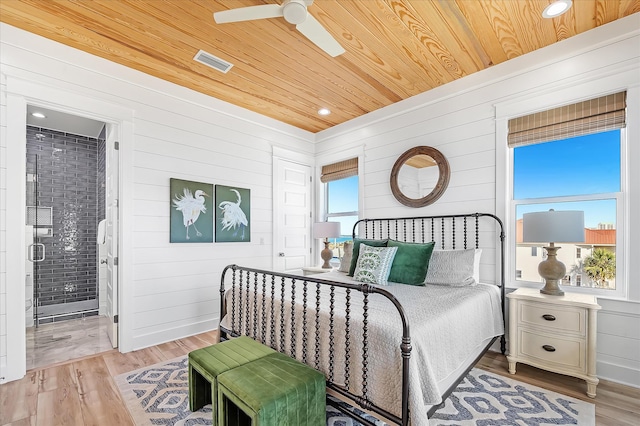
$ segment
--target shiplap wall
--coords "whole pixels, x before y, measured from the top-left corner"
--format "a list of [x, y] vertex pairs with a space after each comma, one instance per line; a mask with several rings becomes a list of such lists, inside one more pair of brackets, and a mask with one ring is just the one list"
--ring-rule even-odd
[[[497, 164], [497, 158], [506, 159], [506, 141], [498, 140], [496, 128], [496, 105], [529, 98], [546, 93], [553, 93], [561, 87], [584, 87], [587, 91], [579, 96], [598, 96], [603, 92], [630, 89], [628, 98], [630, 186], [629, 261], [639, 255], [640, 231], [638, 200], [640, 192], [640, 175], [637, 171], [640, 154], [638, 131], [640, 113], [637, 87], [640, 83], [640, 16], [633, 16], [616, 22], [459, 80], [317, 134], [317, 157], [321, 158], [338, 150], [364, 146], [362, 217], [394, 217], [475, 212], [495, 213], [504, 220], [506, 212], [498, 206], [506, 194], [497, 192], [504, 188], [505, 164]], [[630, 301], [599, 299], [602, 309], [599, 317], [598, 374], [603, 377], [640, 387], [640, 302], [640, 267], [632, 263], [628, 281]], [[427, 145], [439, 149], [450, 162], [451, 177], [448, 189], [434, 205], [416, 209], [403, 206], [393, 198], [389, 183], [391, 169], [397, 157], [408, 149], [419, 145]], [[496, 281], [493, 266], [495, 251], [484, 250], [481, 263], [481, 278], [486, 281]]]
[[[129, 319], [122, 318], [128, 329], [122, 331], [125, 351], [140, 348], [211, 329], [217, 326], [219, 307], [219, 282], [222, 268], [231, 262], [265, 268], [272, 267], [272, 156], [274, 146], [308, 155], [313, 155], [313, 134], [264, 117], [0, 23], [2, 66], [0, 70], [3, 118], [1, 122], [2, 141], [0, 145], [2, 162], [0, 235], [1, 253], [0, 278], [0, 366], [5, 370], [8, 341], [6, 323], [7, 304], [24, 302], [7, 299], [7, 285], [18, 286], [19, 282], [6, 283], [6, 247], [18, 247], [16, 242], [6, 240], [6, 227], [23, 225], [5, 222], [7, 180], [5, 174], [7, 161], [26, 161], [22, 158], [6, 159], [7, 134], [6, 92], [15, 92], [12, 81], [43, 86], [40, 94], [25, 94], [30, 103], [40, 95], [52, 110], [69, 102], [66, 95], [56, 99], [56, 89], [80, 98], [97, 99], [130, 111], [131, 140], [121, 142], [121, 151], [129, 157], [120, 162], [128, 179], [122, 184], [132, 199], [121, 198], [121, 207], [129, 212], [123, 238], [125, 246], [120, 254], [120, 264], [127, 272], [119, 288], [131, 296], [125, 301]], [[169, 244], [170, 178], [250, 188], [252, 228], [251, 241], [243, 243]], [[64, 107], [78, 108], [77, 104]]]

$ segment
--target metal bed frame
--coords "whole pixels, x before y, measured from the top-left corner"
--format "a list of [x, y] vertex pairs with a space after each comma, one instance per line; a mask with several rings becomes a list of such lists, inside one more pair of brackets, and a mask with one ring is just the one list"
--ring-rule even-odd
[[[247, 335], [281, 352], [286, 353], [315, 368], [319, 368], [321, 351], [328, 351], [329, 363], [327, 375], [327, 387], [355, 403], [362, 408], [402, 426], [409, 425], [409, 365], [412, 349], [411, 344], [410, 327], [401, 304], [393, 295], [383, 288], [366, 284], [342, 283], [323, 279], [316, 276], [303, 276], [232, 265], [228, 265], [222, 272], [220, 289], [221, 305], [221, 319], [230, 312], [230, 328], [220, 325], [220, 339]], [[354, 226], [352, 235], [367, 239], [381, 239], [386, 238], [409, 242], [436, 242], [438, 249], [480, 248], [480, 235], [486, 233], [495, 234], [497, 284], [500, 288], [503, 318], [505, 305], [504, 230], [502, 222], [497, 216], [487, 213], [399, 218], [361, 219]], [[398, 352], [402, 360], [402, 400], [401, 415], [397, 416], [373, 403], [369, 398], [369, 382], [368, 369], [370, 349], [368, 331], [368, 309], [369, 299], [371, 294], [378, 294], [390, 301], [394, 306], [402, 323], [402, 333]], [[362, 297], [362, 352], [354, 355], [351, 350], [350, 333], [352, 319], [351, 304], [354, 297]], [[334, 365], [334, 331], [339, 327], [345, 327], [344, 350], [345, 364], [340, 372], [346, 381], [344, 385], [334, 383], [334, 374], [338, 373], [338, 366]], [[349, 362], [351, 356], [361, 356], [361, 389], [357, 395], [349, 390], [350, 371]], [[442, 395], [442, 404], [432, 407], [428, 412], [429, 418], [440, 407], [462, 379], [495, 341], [495, 336], [476, 359]], [[321, 347], [319, 340], [320, 312], [329, 316], [329, 348]], [[331, 398], [327, 398], [327, 403], [349, 416], [368, 426], [375, 426], [372, 422], [345, 409]], [[297, 352], [295, 334], [297, 320], [302, 327], [302, 343], [301, 354]], [[328, 289], [330, 300], [328, 310], [319, 303], [322, 288]], [[343, 288], [346, 295], [343, 306], [336, 306], [335, 288]], [[295, 303], [302, 304], [302, 318], [296, 318]], [[285, 293], [290, 296], [291, 307], [285, 312]], [[486, 228], [481, 226], [482, 217], [494, 221]], [[231, 307], [227, 306], [225, 295], [227, 289], [231, 292]], [[501, 338], [501, 352], [505, 353], [506, 348], [504, 334]], [[315, 330], [315, 340], [310, 342], [308, 330]], [[227, 274], [231, 274], [231, 289], [226, 288]], [[285, 325], [285, 314], [290, 314], [290, 322]], [[344, 313], [337, 321], [336, 312]], [[268, 295], [271, 301], [268, 307], [266, 301]], [[258, 293], [265, 295], [258, 301]], [[257, 295], [250, 300], [249, 294]], [[274, 301], [279, 301], [276, 309]]]

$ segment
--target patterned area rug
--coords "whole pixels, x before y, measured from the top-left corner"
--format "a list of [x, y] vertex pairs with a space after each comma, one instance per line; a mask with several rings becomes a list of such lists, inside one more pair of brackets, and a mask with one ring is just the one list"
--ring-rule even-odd
[[[437, 411], [430, 421], [430, 425], [570, 425], [595, 426], [595, 406], [589, 403], [474, 368], [447, 400], [444, 407]], [[172, 360], [116, 376], [116, 382], [136, 425], [212, 425], [211, 404], [194, 413], [190, 412], [188, 406], [188, 388], [187, 357], [180, 357]], [[327, 406], [327, 426], [361, 426], [331, 406]], [[381, 426], [386, 424], [367, 416], [375, 424]], [[362, 412], [343, 403], [346, 408]]]

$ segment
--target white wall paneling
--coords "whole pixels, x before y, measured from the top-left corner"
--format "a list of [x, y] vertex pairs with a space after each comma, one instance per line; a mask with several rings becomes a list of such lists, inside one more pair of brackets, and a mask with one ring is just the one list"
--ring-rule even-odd
[[[496, 105], [505, 105], [509, 114], [513, 112], [513, 104], [520, 103], [528, 109], [546, 109], [553, 106], [543, 99], [537, 106], [536, 98], [546, 95], [553, 99], [561, 87], [574, 92], [575, 97], [589, 98], [595, 92], [610, 91], [611, 87], [630, 88], [628, 103], [629, 118], [628, 135], [631, 161], [639, 158], [638, 135], [640, 98], [636, 89], [640, 72], [640, 15], [636, 14], [623, 19], [445, 85], [317, 134], [317, 151], [319, 156], [358, 146], [364, 146], [363, 203], [362, 217], [387, 217], [475, 212], [494, 212], [506, 222], [504, 211], [505, 179], [502, 165], [506, 160], [504, 149], [507, 135], [496, 131]], [[637, 307], [640, 300], [640, 266], [632, 265], [628, 282], [630, 289], [627, 303], [599, 299], [604, 312], [598, 328], [598, 338], [604, 342], [598, 346], [598, 374], [605, 378], [640, 386], [640, 337], [630, 331], [638, 321]], [[389, 184], [390, 172], [396, 158], [406, 150], [417, 145], [431, 145], [446, 155], [451, 167], [451, 180], [445, 194], [433, 205], [417, 209], [404, 207], [392, 197]], [[640, 217], [640, 189], [639, 168], [635, 167], [630, 177], [630, 217]], [[492, 256], [482, 256], [481, 273], [482, 280], [495, 280], [495, 249]], [[640, 224], [636, 219], [630, 226], [630, 258], [640, 250]], [[626, 321], [611, 319], [620, 314]]]

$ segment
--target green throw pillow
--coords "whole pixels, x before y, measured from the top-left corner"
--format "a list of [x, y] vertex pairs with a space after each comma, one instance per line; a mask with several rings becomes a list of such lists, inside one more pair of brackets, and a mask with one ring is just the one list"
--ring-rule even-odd
[[359, 256], [354, 273], [354, 280], [371, 284], [386, 285], [388, 278], [393, 260], [398, 249], [397, 247], [371, 247], [366, 244], [361, 244]]
[[388, 279], [391, 282], [424, 286], [430, 259], [434, 248], [433, 242], [423, 244], [417, 243], [412, 243], [389, 240], [387, 246], [390, 247], [398, 247]]
[[376, 240], [368, 239], [361, 239], [355, 238], [353, 241], [352, 259], [348, 274], [348, 276], [353, 276], [356, 266], [357, 261], [359, 254], [360, 244], [364, 242], [366, 244], [373, 247], [387, 247], [387, 239]]

